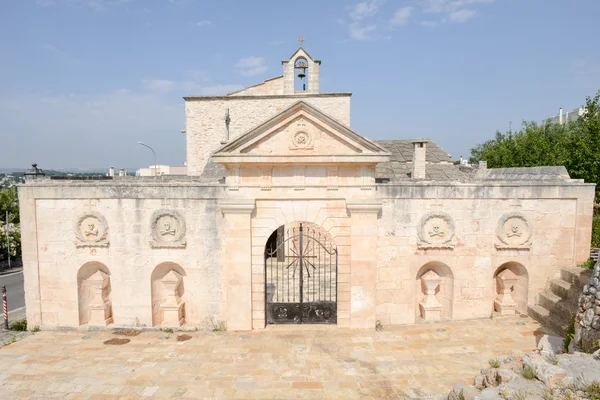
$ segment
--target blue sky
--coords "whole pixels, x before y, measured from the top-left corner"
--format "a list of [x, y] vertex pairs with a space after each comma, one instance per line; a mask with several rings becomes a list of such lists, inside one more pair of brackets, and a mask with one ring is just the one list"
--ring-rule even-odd
[[153, 163], [150, 151], [136, 144], [139, 139], [156, 148], [159, 163], [181, 164], [185, 161], [184, 112], [182, 95], [223, 94], [281, 74], [281, 62], [295, 51], [299, 34], [305, 38], [304, 46], [314, 58], [321, 59], [321, 91], [351, 91], [352, 128], [373, 139], [432, 138], [455, 157], [467, 157], [472, 146], [493, 137], [495, 131], [519, 126], [522, 120], [540, 120], [558, 113], [558, 108], [575, 109], [600, 88], [600, 54], [597, 50], [597, 18], [600, 12], [599, 0], [379, 0], [353, 1], [329, 0], [275, 1], [143, 0], [4, 0], [0, 2], [0, 132], [3, 145], [0, 167], [26, 168], [33, 161], [46, 168], [76, 167], [83, 168], [135, 168]]

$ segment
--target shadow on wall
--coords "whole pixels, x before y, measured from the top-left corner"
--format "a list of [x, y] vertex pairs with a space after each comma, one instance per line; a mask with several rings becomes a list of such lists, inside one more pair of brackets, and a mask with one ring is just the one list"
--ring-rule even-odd
[[453, 275], [451, 270], [446, 264], [434, 261], [428, 263], [421, 267], [417, 273], [416, 278], [417, 308], [416, 309], [417, 321], [425, 321], [448, 320], [452, 319], [453, 297]]
[[78, 289], [79, 324], [93, 326], [106, 326], [113, 323], [112, 310], [110, 272], [106, 266], [97, 262], [90, 262], [83, 265], [79, 270], [77, 275]]
[[496, 289], [496, 296], [494, 302], [494, 311], [506, 315], [514, 314], [516, 311], [523, 314], [527, 314], [528, 294], [528, 274], [526, 268], [521, 264], [517, 262], [507, 262], [498, 267], [493, 276], [493, 285]]
[[185, 272], [181, 266], [175, 263], [167, 262], [158, 265], [152, 273], [151, 278], [152, 316], [152, 325], [160, 327], [177, 327], [181, 326], [185, 323], [186, 315], [184, 296], [184, 280]]

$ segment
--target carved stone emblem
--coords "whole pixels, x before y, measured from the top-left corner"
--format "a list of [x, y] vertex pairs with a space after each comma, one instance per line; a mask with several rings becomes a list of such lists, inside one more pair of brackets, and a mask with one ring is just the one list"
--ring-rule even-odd
[[105, 218], [99, 213], [95, 211], [87, 211], [77, 220], [74, 228], [76, 237], [76, 247], [107, 247], [109, 243], [108, 240], [108, 226]]
[[514, 212], [503, 215], [498, 222], [497, 230], [496, 232], [497, 240], [495, 245], [497, 249], [529, 249], [531, 244], [530, 240], [532, 232], [531, 229], [531, 225], [526, 217], [522, 214], [518, 212]]
[[421, 220], [418, 229], [418, 248], [423, 249], [450, 249], [455, 247], [454, 236], [454, 224], [449, 214], [439, 211], [435, 211], [425, 214]]
[[163, 210], [165, 209], [154, 212], [151, 221], [151, 233], [152, 237], [150, 243], [153, 248], [182, 248], [186, 246], [185, 231], [186, 231], [185, 222], [182, 216], [177, 212], [173, 210]]
[[301, 117], [295, 121], [295, 127], [291, 127], [291, 131], [294, 132], [292, 138], [292, 143], [289, 148], [293, 150], [302, 149], [313, 149], [313, 136], [310, 131], [311, 131], [311, 126], [307, 126], [305, 119]]

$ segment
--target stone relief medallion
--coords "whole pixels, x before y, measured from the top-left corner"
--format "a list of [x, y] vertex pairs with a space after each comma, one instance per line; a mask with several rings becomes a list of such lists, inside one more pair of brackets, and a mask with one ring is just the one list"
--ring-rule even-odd
[[307, 126], [305, 119], [301, 117], [294, 123], [295, 127], [290, 127], [292, 132], [294, 132], [292, 136], [292, 142], [289, 148], [295, 150], [302, 149], [313, 149], [313, 136], [310, 131], [312, 126]]
[[109, 243], [108, 238], [108, 225], [105, 218], [99, 213], [95, 211], [87, 211], [77, 220], [74, 228], [76, 237], [76, 247], [107, 247]]
[[529, 249], [531, 244], [530, 240], [532, 232], [530, 223], [526, 217], [523, 214], [516, 212], [503, 215], [498, 222], [497, 230], [496, 232], [497, 240], [495, 245], [497, 249]]
[[173, 210], [159, 210], [153, 213], [151, 221], [151, 237], [150, 245], [154, 248], [184, 248], [186, 245], [185, 235], [186, 231], [185, 222], [182, 216], [177, 212]]
[[425, 214], [421, 219], [418, 229], [418, 248], [423, 249], [451, 249], [455, 247], [454, 236], [454, 224], [449, 214], [436, 211]]

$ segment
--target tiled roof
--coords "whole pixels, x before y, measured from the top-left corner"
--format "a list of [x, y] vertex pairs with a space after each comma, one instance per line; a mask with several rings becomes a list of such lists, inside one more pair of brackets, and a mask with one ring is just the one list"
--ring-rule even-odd
[[[376, 142], [387, 150], [392, 153], [391, 161], [406, 162], [412, 162], [413, 148], [412, 140], [377, 140]], [[427, 143], [426, 156], [426, 161], [432, 163], [445, 162], [452, 162], [450, 154], [444, 151], [440, 146], [431, 141]]]
[[[408, 180], [413, 167], [412, 163], [413, 153], [413, 145], [411, 140], [381, 140], [375, 142], [387, 149], [392, 154], [389, 162], [378, 164], [376, 168], [376, 178], [387, 178], [391, 181], [398, 180]], [[426, 179], [433, 180], [464, 180], [469, 178], [469, 175], [460, 170], [459, 165], [454, 165], [451, 160], [451, 156], [434, 142], [428, 142], [426, 150]]]

